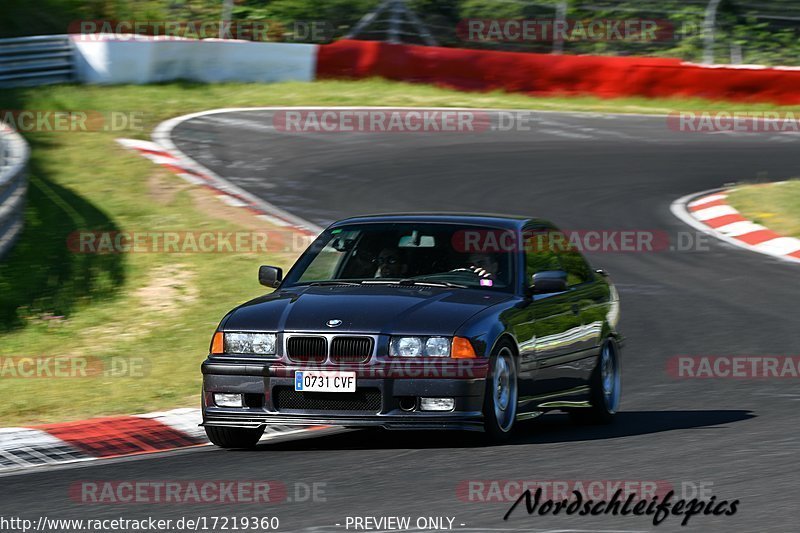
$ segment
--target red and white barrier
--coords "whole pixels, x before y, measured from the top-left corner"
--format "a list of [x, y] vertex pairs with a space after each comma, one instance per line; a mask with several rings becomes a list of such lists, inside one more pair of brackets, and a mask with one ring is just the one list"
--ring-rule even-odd
[[72, 39], [78, 54], [77, 67], [79, 80], [92, 84], [141, 84], [182, 79], [206, 82], [240, 81], [247, 82], [312, 81], [316, 79], [381, 77], [393, 80], [433, 84], [461, 90], [482, 91], [499, 90], [537, 95], [592, 95], [605, 98], [622, 97], [701, 97], [706, 99], [800, 104], [800, 68], [785, 67], [700, 65], [667, 58], [557, 55], [392, 44], [372, 41], [342, 40], [326, 45], [257, 42], [213, 39], [197, 40], [126, 38], [111, 36], [73, 35]]

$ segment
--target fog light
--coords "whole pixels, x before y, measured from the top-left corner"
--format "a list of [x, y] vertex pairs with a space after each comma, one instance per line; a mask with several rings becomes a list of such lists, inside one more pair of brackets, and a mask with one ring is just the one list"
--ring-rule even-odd
[[243, 407], [243, 402], [242, 395], [240, 394], [218, 393], [214, 393], [214, 401], [217, 406], [222, 407]]
[[454, 409], [455, 402], [453, 398], [420, 398], [420, 408], [424, 411], [450, 411]]

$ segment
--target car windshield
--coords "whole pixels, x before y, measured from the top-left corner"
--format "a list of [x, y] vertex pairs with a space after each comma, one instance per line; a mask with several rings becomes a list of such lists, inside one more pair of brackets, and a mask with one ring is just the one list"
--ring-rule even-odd
[[327, 230], [316, 239], [287, 276], [284, 285], [345, 284], [371, 285], [390, 284], [451, 287], [469, 289], [513, 291], [514, 253], [510, 250], [502, 251], [496, 246], [483, 246], [486, 242], [496, 243], [502, 241], [504, 236], [513, 238], [514, 231], [487, 227], [432, 223], [370, 223], [344, 226]]

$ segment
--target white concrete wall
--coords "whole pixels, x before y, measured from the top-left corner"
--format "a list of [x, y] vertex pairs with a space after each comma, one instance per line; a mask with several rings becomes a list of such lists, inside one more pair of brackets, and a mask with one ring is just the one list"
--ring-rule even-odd
[[72, 37], [77, 53], [77, 69], [79, 80], [84, 83], [95, 84], [142, 84], [182, 79], [207, 82], [240, 81], [244, 82], [309, 81], [314, 80], [318, 45], [304, 44], [267, 43], [210, 39], [201, 41], [177, 40], [154, 40], [106, 38], [91, 40], [92, 36], [76, 35]]

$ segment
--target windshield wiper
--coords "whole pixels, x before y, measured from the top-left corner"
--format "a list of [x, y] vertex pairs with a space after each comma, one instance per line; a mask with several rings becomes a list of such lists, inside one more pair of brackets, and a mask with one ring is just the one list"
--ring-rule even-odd
[[401, 284], [406, 284], [407, 281], [411, 285], [415, 285], [438, 286], [452, 288], [469, 288], [467, 285], [459, 284], [446, 281], [437, 281], [415, 280], [401, 280]]
[[459, 288], [468, 288], [468, 286], [460, 284], [457, 284], [445, 281], [429, 281], [410, 279], [401, 279], [397, 280], [383, 279], [376, 279], [374, 280], [366, 280], [361, 283], [366, 284], [382, 284], [406, 286], [427, 286], [436, 287]]
[[312, 282], [307, 284], [309, 286], [359, 286], [363, 283], [360, 282], [346, 281], [320, 281], [316, 282]]

